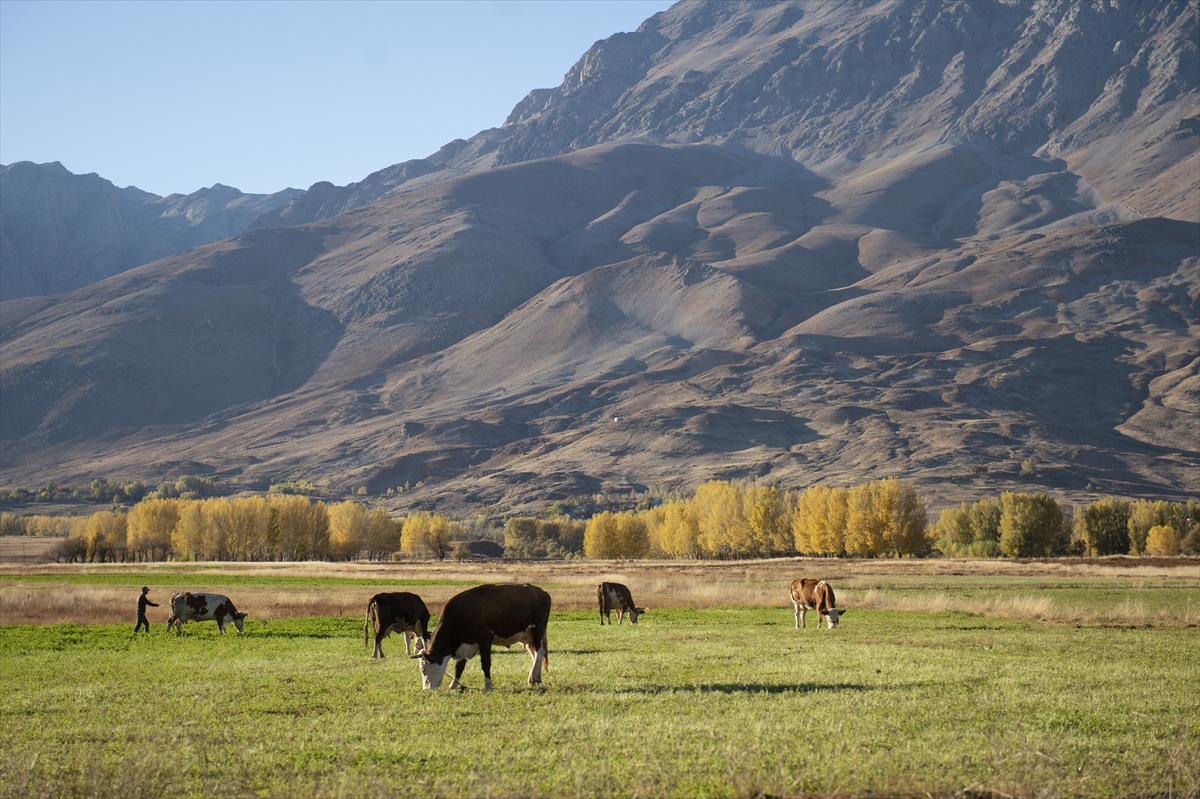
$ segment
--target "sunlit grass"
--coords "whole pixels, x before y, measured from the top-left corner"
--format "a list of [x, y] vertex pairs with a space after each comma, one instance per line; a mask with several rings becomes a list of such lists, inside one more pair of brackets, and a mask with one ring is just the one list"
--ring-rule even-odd
[[921, 792], [949, 795], [958, 790], [996, 790], [1012, 796], [1115, 796], [1171, 790], [1177, 796], [1200, 790], [1194, 742], [1200, 741], [1200, 644], [1194, 630], [1164, 627], [1085, 627], [984, 617], [966, 613], [858, 609], [836, 631], [792, 630], [790, 608], [656, 609], [635, 627], [600, 628], [591, 612], [555, 612], [549, 631], [551, 669], [541, 690], [524, 686], [530, 659], [520, 648], [496, 650], [493, 693], [482, 693], [478, 659], [467, 666], [465, 692], [421, 692], [416, 668], [393, 637], [385, 661], [371, 661], [357, 617], [248, 621], [246, 634], [218, 637], [214, 625], [187, 625], [181, 639], [159, 630], [135, 640], [126, 625], [0, 627], [0, 661], [6, 688], [0, 700], [0, 790], [10, 796], [366, 796], [379, 795], [713, 796]]

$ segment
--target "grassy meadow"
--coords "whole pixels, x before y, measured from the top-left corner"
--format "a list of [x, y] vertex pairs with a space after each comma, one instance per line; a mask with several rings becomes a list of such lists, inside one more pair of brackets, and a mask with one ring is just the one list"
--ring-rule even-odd
[[[1200, 634], [1197, 629], [1200, 570], [1194, 566], [982, 565], [779, 561], [767, 563], [660, 565], [613, 562], [425, 566], [426, 588], [416, 569], [312, 565], [187, 570], [187, 566], [0, 570], [0, 793], [4, 796], [755, 796], [1150, 796], [1200, 796]], [[550, 629], [550, 670], [541, 689], [524, 685], [530, 658], [519, 648], [497, 651], [492, 661], [496, 690], [485, 694], [477, 658], [468, 664], [463, 692], [422, 692], [418, 672], [395, 635], [384, 644], [387, 660], [373, 662], [362, 640], [361, 608], [375, 590], [412, 590], [426, 597], [433, 611], [462, 586], [495, 579], [534, 579], [556, 598]], [[218, 636], [214, 624], [188, 624], [181, 638], [164, 632], [165, 613], [152, 611], [152, 633], [131, 637], [135, 587], [149, 583], [160, 602], [190, 581], [206, 591], [222, 588], [249, 614], [244, 635]], [[793, 629], [784, 576], [802, 573], [838, 578], [840, 604], [851, 608], [838, 630]], [[97, 598], [112, 590], [124, 603], [121, 623], [38, 621], [25, 608], [56, 595]], [[637, 626], [599, 627], [589, 594], [597, 580], [620, 577], [651, 610]], [[353, 612], [293, 616], [263, 609], [290, 596], [312, 599], [304, 610], [333, 610], [311, 597], [350, 596]], [[670, 603], [672, 589], [700, 583], [695, 601]]]

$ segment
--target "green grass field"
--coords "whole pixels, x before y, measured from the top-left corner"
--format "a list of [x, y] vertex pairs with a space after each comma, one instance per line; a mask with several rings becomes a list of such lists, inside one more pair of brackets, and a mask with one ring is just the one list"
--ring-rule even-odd
[[[186, 625], [181, 639], [161, 627], [135, 640], [128, 625], [0, 626], [0, 789], [4, 796], [561, 796], [954, 795], [1061, 796], [1200, 795], [1200, 636], [1192, 627], [1079, 625], [1011, 621], [959, 612], [851, 611], [839, 630], [793, 630], [790, 608], [655, 609], [636, 627], [600, 628], [593, 612], [555, 612], [550, 623], [550, 670], [541, 689], [524, 685], [530, 658], [519, 648], [497, 651], [492, 663], [496, 690], [484, 694], [478, 658], [468, 664], [464, 692], [425, 692], [399, 637], [385, 641], [386, 661], [371, 661], [358, 618], [313, 618], [247, 622], [246, 634], [218, 637], [213, 623]], [[1195, 601], [1185, 590], [1155, 590], [1154, 601]]]

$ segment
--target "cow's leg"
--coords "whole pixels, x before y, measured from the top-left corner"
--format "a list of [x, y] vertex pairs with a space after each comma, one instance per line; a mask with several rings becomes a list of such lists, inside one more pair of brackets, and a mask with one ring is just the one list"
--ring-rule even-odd
[[542, 682], [541, 675], [543, 663], [548, 661], [546, 629], [535, 630], [533, 644], [526, 644], [526, 648], [532, 656], [533, 662], [531, 671], [528, 677], [528, 682], [530, 686], [538, 685]]
[[412, 656], [412, 645], [416, 635], [407, 630], [402, 633], [404, 639], [406, 651], [406, 655]]
[[386, 635], [386, 631], [382, 630], [376, 631], [374, 650], [372, 657], [381, 659], [385, 656], [382, 651], [382, 641]]
[[223, 617], [220, 617], [216, 619], [218, 626], [220, 636], [225, 634], [225, 625]]
[[800, 629], [800, 608], [799, 604], [793, 601], [794, 609], [794, 617], [795, 629]]
[[484, 674], [485, 679], [484, 690], [492, 690], [493, 686], [490, 674], [491, 660], [491, 653], [493, 636], [487, 635], [479, 640], [479, 653], [481, 664], [481, 668]]
[[455, 660], [455, 673], [449, 688], [453, 690], [462, 688], [461, 681], [462, 674], [467, 664], [467, 659], [463, 658]]

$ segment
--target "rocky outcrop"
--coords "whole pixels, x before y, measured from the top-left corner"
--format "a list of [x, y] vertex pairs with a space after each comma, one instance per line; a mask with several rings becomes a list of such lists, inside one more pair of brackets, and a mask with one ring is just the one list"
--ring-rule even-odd
[[57, 162], [45, 164], [19, 162], [0, 168], [0, 225], [3, 268], [0, 272], [0, 300], [57, 294], [85, 286], [132, 268], [240, 232], [259, 215], [301, 194], [293, 188], [268, 195], [249, 195], [219, 183], [187, 195], [161, 197], [132, 187], [120, 188], [96, 174], [74, 175]]

